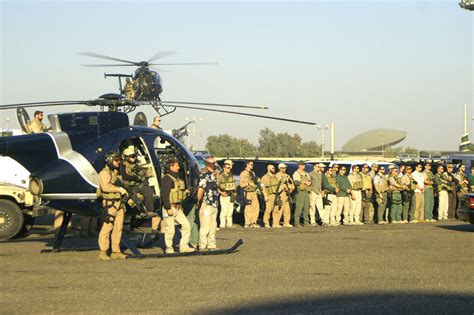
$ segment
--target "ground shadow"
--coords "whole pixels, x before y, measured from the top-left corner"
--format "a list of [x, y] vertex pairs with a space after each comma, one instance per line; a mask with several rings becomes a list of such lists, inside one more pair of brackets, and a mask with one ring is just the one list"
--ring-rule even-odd
[[453, 231], [468, 232], [474, 232], [474, 224], [465, 224], [461, 225], [437, 225], [438, 228], [441, 228]]
[[474, 294], [456, 294], [414, 293], [397, 292], [393, 293], [376, 293], [337, 295], [326, 297], [316, 297], [284, 300], [280, 299], [259, 304], [250, 304], [229, 308], [220, 308], [213, 310], [207, 310], [204, 314], [264, 314], [268, 313], [277, 314], [365, 314], [410, 314], [414, 313], [419, 314], [472, 314], [474, 310]]

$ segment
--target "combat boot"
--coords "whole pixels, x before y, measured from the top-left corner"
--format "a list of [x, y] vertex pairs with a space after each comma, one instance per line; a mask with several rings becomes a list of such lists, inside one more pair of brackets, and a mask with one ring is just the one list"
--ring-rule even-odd
[[100, 251], [99, 254], [98, 259], [104, 261], [109, 261], [112, 259], [107, 255], [107, 251]]
[[186, 246], [187, 247], [180, 248], [179, 251], [181, 253], [185, 253], [194, 252], [195, 250], [194, 248]]
[[127, 259], [128, 257], [127, 255], [120, 252], [113, 252], [110, 257], [112, 259]]

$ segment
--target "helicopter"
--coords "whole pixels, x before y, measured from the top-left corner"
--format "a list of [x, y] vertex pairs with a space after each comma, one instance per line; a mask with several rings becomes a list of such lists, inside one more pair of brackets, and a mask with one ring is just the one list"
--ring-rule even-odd
[[[137, 67], [133, 75], [125, 74], [111, 74], [105, 73], [103, 77], [117, 77], [119, 81], [120, 94], [122, 94], [126, 99], [141, 101], [161, 101], [160, 95], [163, 91], [162, 79], [158, 72], [150, 68], [150, 66], [155, 66], [198, 65], [214, 65], [218, 64], [214, 62], [196, 63], [154, 63], [156, 60], [175, 54], [175, 52], [169, 51], [160, 51], [155, 54], [146, 61], [132, 61], [109, 56], [90, 52], [86, 52], [80, 53], [80, 55], [121, 62], [120, 64], [88, 64], [82, 65], [88, 67], [123, 67], [132, 66]], [[122, 78], [126, 79], [125, 87], [123, 87]]]
[[[194, 206], [198, 185], [198, 180], [201, 170], [197, 160], [184, 144], [172, 135], [157, 129], [130, 124], [128, 113], [142, 106], [150, 105], [156, 109], [160, 107], [187, 108], [249, 116], [314, 125], [315, 123], [263, 115], [180, 105], [170, 105], [157, 102], [129, 100], [117, 93], [107, 93], [94, 100], [74, 101], [50, 101], [0, 105], [0, 110], [17, 109], [20, 126], [24, 129], [26, 108], [39, 108], [51, 106], [85, 105], [95, 107], [100, 107], [100, 111], [59, 113], [47, 115], [51, 125], [51, 132], [0, 137], [0, 155], [12, 158], [30, 172], [28, 189], [36, 201], [35, 206], [39, 208], [46, 206], [65, 212], [64, 219], [52, 250], [56, 252], [60, 250], [72, 214], [97, 217], [101, 215], [101, 205], [96, 194], [98, 186], [98, 174], [105, 164], [105, 153], [111, 151], [122, 152], [125, 147], [133, 146], [142, 166], [149, 170], [148, 184], [154, 190], [155, 210], [160, 207], [160, 181], [166, 170], [166, 161], [176, 157], [182, 166], [180, 172], [190, 193], [184, 203]], [[12, 231], [17, 231], [27, 222], [16, 218], [31, 216], [32, 210], [12, 206], [0, 208], [0, 229], [8, 230], [9, 226], [17, 226]], [[124, 234], [122, 241], [137, 256], [143, 256]], [[212, 254], [230, 253], [240, 246], [241, 241], [232, 247]], [[137, 210], [127, 204], [127, 216], [137, 215]], [[253, 108], [257, 107], [239, 105], [209, 104], [213, 106], [219, 106]], [[135, 122], [144, 120], [139, 112], [135, 118]], [[15, 235], [6, 235], [7, 240]], [[32, 226], [30, 219], [27, 223]]]
[[474, 1], [472, 0], [462, 0], [459, 2], [459, 6], [464, 9], [472, 11], [474, 11]]

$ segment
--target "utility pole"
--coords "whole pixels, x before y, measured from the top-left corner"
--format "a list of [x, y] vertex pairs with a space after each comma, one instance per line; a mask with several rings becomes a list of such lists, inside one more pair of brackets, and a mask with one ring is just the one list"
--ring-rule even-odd
[[324, 126], [318, 125], [316, 126], [318, 130], [321, 130], [321, 159], [324, 159], [325, 147], [325, 132], [329, 127], [328, 125]]

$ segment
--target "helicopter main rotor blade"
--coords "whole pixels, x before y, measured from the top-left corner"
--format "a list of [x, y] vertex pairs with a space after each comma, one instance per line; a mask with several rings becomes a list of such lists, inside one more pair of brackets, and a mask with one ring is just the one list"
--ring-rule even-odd
[[132, 64], [82, 64], [82, 66], [89, 67], [136, 67], [136, 65]]
[[82, 52], [84, 53], [80, 53], [80, 55], [103, 59], [116, 61], [128, 63], [136, 65], [138, 62], [131, 61], [117, 58], [99, 54], [90, 52]]
[[0, 110], [13, 109], [20, 107], [28, 108], [29, 107], [41, 107], [52, 106], [73, 105], [87, 105], [91, 102], [89, 101], [48, 101], [44, 102], [38, 102], [22, 103], [12, 104], [0, 105]]
[[242, 108], [257, 109], [269, 109], [268, 107], [264, 106], [250, 106], [244, 105], [228, 104], [208, 103], [193, 102], [173, 101], [162, 101], [159, 103], [166, 104], [167, 107], [169, 103], [170, 104], [181, 104], [198, 105], [209, 106], [228, 107]]
[[166, 66], [183, 65], [218, 65], [218, 63], [216, 62], [210, 62], [206, 63], [151, 63], [148, 65], [153, 66], [157, 66], [155, 65], [162, 66]]
[[176, 52], [172, 51], [162, 51], [158, 52], [150, 58], [148, 59], [148, 63], [150, 63], [156, 60], [164, 58], [171, 55], [176, 54]]
[[253, 117], [283, 121], [297, 123], [311, 125], [316, 125], [316, 123], [314, 122], [303, 121], [290, 119], [271, 116], [267, 116], [254, 114], [238, 112], [223, 110], [211, 109], [195, 107], [190, 106], [176, 105], [177, 106], [171, 105], [161, 105], [165, 107], [170, 107], [183, 108], [200, 110], [205, 111], [217, 112], [231, 114], [241, 115], [246, 116]]

